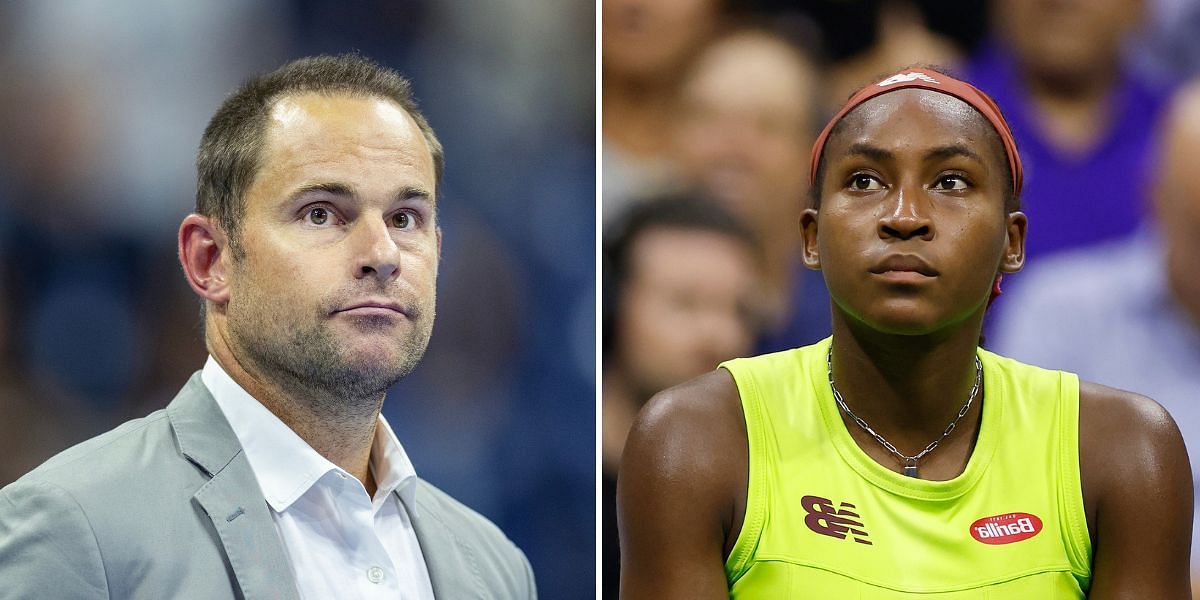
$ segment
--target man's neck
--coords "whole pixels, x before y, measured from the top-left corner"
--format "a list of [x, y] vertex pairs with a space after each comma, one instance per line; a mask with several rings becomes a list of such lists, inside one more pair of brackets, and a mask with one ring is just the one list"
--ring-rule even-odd
[[1113, 118], [1111, 97], [1117, 82], [1116, 70], [1095, 69], [1070, 76], [1038, 76], [1033, 72], [1024, 80], [1036, 113], [1039, 126], [1049, 142], [1061, 151], [1078, 155], [1090, 151], [1108, 132]]
[[602, 79], [603, 137], [607, 143], [613, 143], [628, 153], [641, 157], [661, 156], [666, 150], [668, 145], [667, 127], [673, 100], [673, 87], [663, 82], [638, 82], [610, 76]]
[[793, 199], [803, 197], [803, 193], [791, 194], [795, 209], [789, 209], [786, 215], [776, 215], [759, 223], [756, 229], [762, 246], [762, 283], [759, 295], [762, 302], [768, 330], [782, 329], [796, 309], [795, 303], [801, 300], [793, 296], [797, 267], [801, 259], [801, 246], [797, 240], [796, 232], [801, 205]]
[[370, 469], [370, 457], [384, 395], [374, 398], [344, 398], [327, 396], [313, 386], [307, 387], [265, 374], [248, 361], [239, 360], [230, 350], [226, 340], [210, 328], [208, 342], [209, 352], [231, 379], [279, 419], [324, 458], [352, 475], [362, 483], [369, 496], [374, 496], [376, 483]]

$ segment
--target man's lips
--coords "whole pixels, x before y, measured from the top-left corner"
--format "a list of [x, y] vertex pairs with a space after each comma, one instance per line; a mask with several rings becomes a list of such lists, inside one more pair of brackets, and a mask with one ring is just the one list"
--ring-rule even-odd
[[360, 301], [345, 305], [333, 311], [332, 314], [345, 314], [361, 316], [375, 315], [388, 316], [410, 316], [408, 311], [401, 305], [392, 301], [380, 300], [368, 300], [364, 301]]
[[872, 273], [885, 276], [889, 278], [904, 280], [919, 280], [929, 277], [936, 277], [940, 273], [918, 255], [890, 255], [870, 269]]

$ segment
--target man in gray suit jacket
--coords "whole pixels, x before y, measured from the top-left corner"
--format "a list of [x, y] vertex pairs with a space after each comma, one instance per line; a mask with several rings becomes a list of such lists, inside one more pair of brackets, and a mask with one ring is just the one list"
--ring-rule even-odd
[[54, 457], [0, 492], [0, 598], [534, 598], [537, 592], [526, 557], [490, 522], [419, 478], [380, 411], [386, 390], [419, 362], [431, 334], [441, 231], [437, 224], [436, 193], [442, 170], [442, 149], [399, 74], [356, 56], [303, 58], [249, 82], [226, 100], [206, 128], [198, 156], [197, 208], [179, 227], [179, 253], [187, 280], [203, 301], [208, 362], [165, 409], [123, 425]]

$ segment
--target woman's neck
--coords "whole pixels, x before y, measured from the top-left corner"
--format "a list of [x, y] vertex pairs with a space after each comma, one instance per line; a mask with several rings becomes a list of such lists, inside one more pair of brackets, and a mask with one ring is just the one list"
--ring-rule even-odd
[[903, 452], [914, 454], [942, 434], [961, 409], [970, 394], [976, 378], [975, 358], [982, 321], [983, 310], [949, 330], [928, 335], [914, 336], [879, 333], [835, 310], [833, 326], [832, 374], [836, 387], [852, 410]]

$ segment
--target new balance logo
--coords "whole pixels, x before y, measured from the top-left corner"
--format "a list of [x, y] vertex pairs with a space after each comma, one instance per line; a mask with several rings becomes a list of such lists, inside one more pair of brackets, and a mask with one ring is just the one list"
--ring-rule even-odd
[[874, 545], [867, 539], [868, 535], [859, 515], [855, 512], [855, 505], [845, 502], [840, 503], [840, 509], [835, 509], [832, 502], [828, 499], [809, 495], [801, 499], [802, 506], [807, 513], [805, 520], [806, 526], [816, 533], [840, 539], [846, 539], [849, 534], [855, 542], [868, 545]]
[[918, 80], [922, 80], [931, 83], [935, 84], [940, 82], [929, 76], [918, 72], [908, 72], [894, 75], [876, 84], [880, 87], [886, 87], [890, 85]]
[[970, 527], [970, 532], [973, 538], [982, 543], [993, 545], [1006, 544], [1024, 540], [1033, 537], [1042, 530], [1042, 521], [1037, 516], [1027, 513], [1008, 513], [975, 520]]

